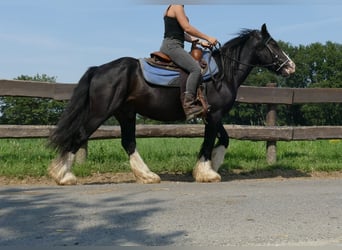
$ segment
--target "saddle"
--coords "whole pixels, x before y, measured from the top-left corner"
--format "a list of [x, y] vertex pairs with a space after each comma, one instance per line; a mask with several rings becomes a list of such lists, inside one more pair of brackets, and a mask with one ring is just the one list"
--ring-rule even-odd
[[[169, 56], [160, 51], [155, 51], [150, 54], [150, 58], [148, 58], [148, 62], [152, 65], [163, 68], [168, 69], [173, 69], [175, 70], [180, 69], [171, 59]], [[202, 49], [193, 44], [191, 48], [190, 54], [199, 64], [203, 71], [207, 68], [208, 64], [207, 63], [203, 58], [203, 53]]]

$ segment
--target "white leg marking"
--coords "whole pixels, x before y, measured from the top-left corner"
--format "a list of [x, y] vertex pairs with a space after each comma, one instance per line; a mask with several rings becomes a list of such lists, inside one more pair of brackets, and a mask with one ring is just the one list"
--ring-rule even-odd
[[130, 154], [130, 165], [137, 182], [145, 184], [160, 183], [161, 180], [159, 176], [151, 171], [145, 163], [138, 152], [139, 151], [135, 151], [131, 156]]
[[54, 160], [52, 162], [50, 166], [48, 171], [50, 176], [55, 180], [58, 185], [75, 185], [77, 182], [77, 180], [73, 173], [71, 172], [71, 168], [73, 164], [75, 158], [75, 154], [69, 153], [66, 154], [58, 157]]
[[193, 171], [193, 175], [194, 179], [198, 182], [220, 182], [221, 180], [221, 176], [216, 172], [212, 169], [212, 165], [211, 161], [206, 161], [205, 162], [204, 157], [201, 157], [197, 163]]
[[212, 166], [213, 170], [217, 172], [220, 167], [222, 164], [224, 160], [225, 152], [226, 154], [226, 147], [225, 147], [222, 145], [219, 146], [213, 149], [212, 154]]

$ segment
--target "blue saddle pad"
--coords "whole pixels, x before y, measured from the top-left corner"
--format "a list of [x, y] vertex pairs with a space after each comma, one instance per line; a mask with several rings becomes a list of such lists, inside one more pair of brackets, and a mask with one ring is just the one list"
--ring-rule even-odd
[[[180, 72], [176, 70], [166, 69], [155, 66], [152, 65], [147, 62], [145, 58], [141, 58], [143, 59], [139, 59], [144, 77], [146, 81], [152, 84], [164, 86], [174, 87], [177, 86], [177, 82], [175, 85], [175, 79], [176, 79], [180, 76]], [[202, 76], [204, 81], [208, 80], [211, 76], [217, 73], [218, 73], [218, 67], [213, 57], [209, 61], [209, 59], [211, 55], [209, 51], [204, 51], [203, 54], [203, 58], [208, 64], [207, 70], [206, 70]]]

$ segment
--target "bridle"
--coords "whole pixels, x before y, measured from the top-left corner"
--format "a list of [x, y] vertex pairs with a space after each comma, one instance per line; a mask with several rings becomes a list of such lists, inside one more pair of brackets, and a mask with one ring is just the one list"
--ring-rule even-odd
[[264, 43], [265, 47], [268, 49], [271, 54], [273, 58], [274, 59], [275, 59], [273, 63], [269, 65], [259, 65], [264, 67], [273, 66], [279, 66], [275, 71], [277, 72], [287, 64], [290, 60], [289, 56], [284, 52], [282, 51], [286, 58], [287, 59], [283, 62], [280, 61], [279, 58], [278, 54], [274, 53], [272, 49], [269, 45], [269, 42], [273, 39], [271, 38], [273, 37], [269, 36]]
[[267, 68], [268, 67], [275, 66], [279, 67], [274, 71], [277, 72], [280, 70], [291, 60], [288, 55], [284, 52], [283, 53], [287, 59], [283, 62], [279, 60], [279, 55], [275, 53], [269, 45], [269, 43], [272, 39], [271, 35], [264, 41], [263, 45], [267, 48], [271, 55], [273, 59], [273, 62], [269, 64], [250, 64], [242, 62], [239, 60], [232, 57], [228, 54], [227, 53], [223, 55], [221, 47], [221, 45], [219, 42], [214, 46], [210, 48], [211, 54], [209, 58], [209, 64], [212, 57], [213, 50], [217, 50], [222, 55], [220, 56], [222, 68], [222, 72], [221, 76], [216, 79], [215, 78], [211, 72], [210, 72], [212, 80], [216, 82], [221, 81], [224, 77], [224, 58], [228, 57], [227, 58], [240, 64], [251, 67], [263, 67]]

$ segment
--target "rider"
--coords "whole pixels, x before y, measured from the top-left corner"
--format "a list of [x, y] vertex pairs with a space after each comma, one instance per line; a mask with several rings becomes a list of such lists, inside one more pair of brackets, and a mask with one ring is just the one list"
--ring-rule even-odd
[[202, 113], [203, 111], [202, 107], [195, 104], [197, 88], [201, 80], [201, 69], [199, 65], [184, 48], [184, 42], [194, 42], [197, 40], [202, 39], [206, 41], [201, 41], [201, 45], [205, 47], [209, 47], [214, 45], [218, 42], [216, 38], [207, 35], [201, 32], [190, 24], [184, 10], [184, 5], [169, 5], [164, 15], [164, 22], [165, 28], [164, 35], [164, 39], [161, 46], [160, 51], [169, 56], [175, 64], [187, 71], [189, 75], [187, 79], [185, 93], [182, 102], [183, 107], [187, 120], [194, 118]]

